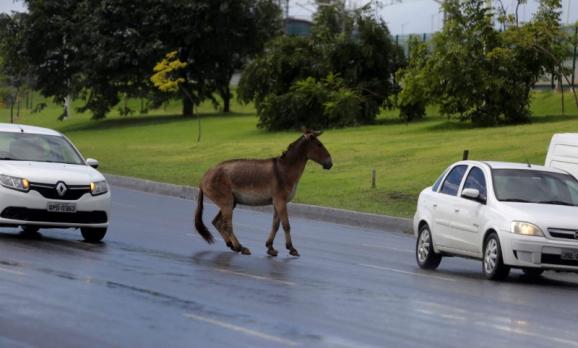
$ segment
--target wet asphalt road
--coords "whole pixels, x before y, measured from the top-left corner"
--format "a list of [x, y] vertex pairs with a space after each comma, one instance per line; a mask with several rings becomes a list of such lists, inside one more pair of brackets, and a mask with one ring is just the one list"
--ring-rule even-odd
[[[284, 249], [283, 232], [278, 233], [276, 245], [281, 254], [276, 258], [267, 257], [264, 243], [270, 228], [272, 215], [236, 209], [235, 226], [240, 241], [252, 250], [253, 256], [230, 253], [222, 241], [209, 247], [192, 229], [193, 202], [114, 187], [112, 223], [104, 243], [95, 245], [81, 242], [80, 232], [72, 230], [45, 230], [40, 239], [21, 236], [15, 228], [0, 231], [0, 347], [390, 347], [571, 347], [578, 346], [578, 278], [574, 275], [550, 273], [541, 281], [532, 282], [515, 271], [505, 283], [495, 283], [482, 279], [480, 262], [452, 258], [444, 259], [438, 271], [427, 272], [417, 269], [413, 252], [413, 236], [292, 218], [293, 242], [301, 254], [300, 258], [290, 257]], [[204, 218], [207, 226], [216, 212], [212, 205], [206, 204]]]

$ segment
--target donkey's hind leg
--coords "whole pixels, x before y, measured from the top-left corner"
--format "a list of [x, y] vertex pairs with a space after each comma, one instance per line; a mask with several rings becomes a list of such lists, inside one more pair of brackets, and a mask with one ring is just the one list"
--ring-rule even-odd
[[273, 244], [275, 237], [280, 225], [280, 220], [278, 215], [276, 209], [274, 209], [273, 221], [272, 225], [272, 229], [270, 233], [266, 243], [266, 247], [268, 248], [267, 252], [269, 255], [274, 257], [278, 255], [278, 253], [276, 249], [274, 249]]
[[230, 239], [226, 230], [223, 225], [224, 221], [223, 220], [223, 216], [220, 210], [219, 212], [215, 217], [212, 222], [212, 223], [221, 235], [224, 241], [228, 247], [235, 251], [233, 248], [233, 245]]
[[239, 252], [245, 255], [250, 255], [251, 253], [248, 248], [242, 246], [236, 237], [233, 231], [232, 217], [233, 213], [233, 206], [225, 208], [221, 208], [223, 219], [222, 217], [223, 224], [222, 222], [223, 229], [227, 234], [233, 246], [232, 250]]

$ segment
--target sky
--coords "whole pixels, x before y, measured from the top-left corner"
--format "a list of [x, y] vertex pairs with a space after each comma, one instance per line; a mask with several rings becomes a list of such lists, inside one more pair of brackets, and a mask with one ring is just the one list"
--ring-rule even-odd
[[[417, 34], [434, 32], [439, 30], [443, 23], [443, 16], [437, 3], [433, 0], [378, 0], [381, 4], [386, 5], [380, 11], [380, 15], [387, 22], [391, 34]], [[312, 13], [315, 11], [314, 1], [310, 0], [290, 0], [290, 6], [289, 15], [293, 17], [304, 18], [310, 18]], [[563, 7], [562, 20], [563, 24], [574, 23], [578, 21], [578, 0], [562, 0]], [[22, 1], [8, 0], [0, 0], [0, 12], [21, 11], [26, 10]], [[538, 7], [538, 0], [528, 0], [528, 4], [521, 7], [519, 13], [522, 20], [528, 20]], [[369, 2], [369, 0], [346, 0], [349, 7], [359, 7]], [[501, 0], [508, 10], [512, 10], [516, 2], [515, 0]]]

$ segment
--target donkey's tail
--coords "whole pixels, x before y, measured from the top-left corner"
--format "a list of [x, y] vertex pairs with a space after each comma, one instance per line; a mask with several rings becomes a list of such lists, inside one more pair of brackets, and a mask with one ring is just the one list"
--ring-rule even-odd
[[214, 243], [213, 236], [204, 224], [202, 220], [203, 206], [203, 199], [204, 195], [202, 190], [199, 189], [198, 197], [197, 206], [195, 214], [195, 226], [199, 234], [210, 244]]

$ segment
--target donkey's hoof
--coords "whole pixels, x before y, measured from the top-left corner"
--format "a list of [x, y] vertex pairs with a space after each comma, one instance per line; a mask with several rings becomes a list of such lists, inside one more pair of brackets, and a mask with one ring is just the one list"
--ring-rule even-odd
[[246, 255], [251, 255], [251, 253], [249, 249], [245, 247], [241, 247], [240, 250], [241, 254]]
[[289, 253], [290, 253], [290, 255], [298, 257], [299, 255], [300, 257], [300, 255], [296, 249], [291, 249]]
[[267, 254], [273, 257], [276, 257], [278, 255], [278, 251], [272, 248], [271, 248], [267, 250]]

